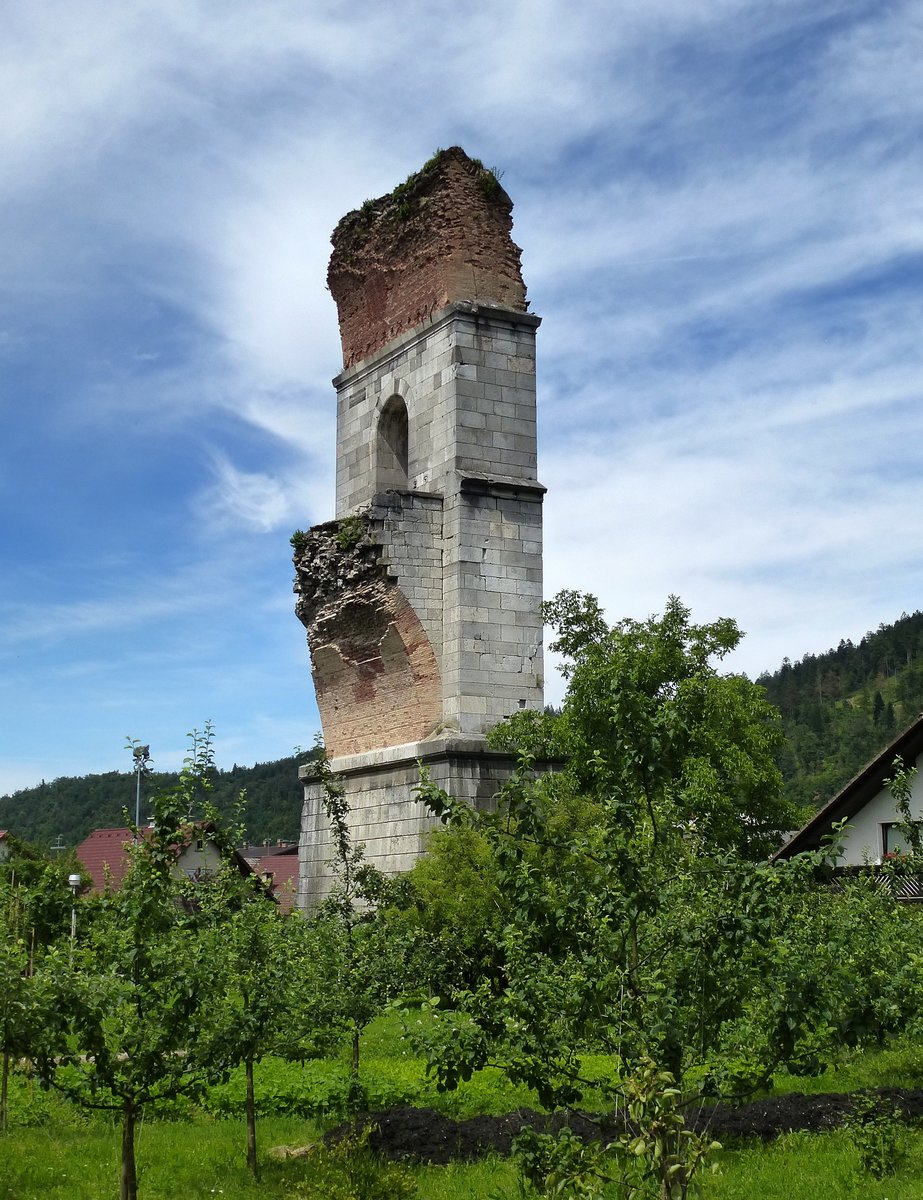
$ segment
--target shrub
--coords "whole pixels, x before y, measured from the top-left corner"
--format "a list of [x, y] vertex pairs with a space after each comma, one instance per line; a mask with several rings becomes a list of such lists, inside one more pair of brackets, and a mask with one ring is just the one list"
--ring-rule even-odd
[[370, 1152], [366, 1146], [372, 1127], [367, 1127], [360, 1132], [348, 1135], [332, 1145], [320, 1144], [313, 1146], [306, 1158], [311, 1177], [297, 1186], [297, 1195], [316, 1200], [411, 1200], [418, 1195], [417, 1185], [409, 1169], [399, 1164], [385, 1162]]
[[843, 1123], [850, 1141], [857, 1152], [862, 1170], [880, 1180], [894, 1173], [901, 1167], [907, 1156], [907, 1132], [898, 1106], [888, 1106], [871, 1095], [857, 1100], [851, 1116]]

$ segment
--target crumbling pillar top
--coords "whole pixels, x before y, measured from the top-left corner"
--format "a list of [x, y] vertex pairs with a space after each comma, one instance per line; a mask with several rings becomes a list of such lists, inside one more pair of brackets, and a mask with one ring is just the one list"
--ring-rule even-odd
[[332, 236], [333, 251], [328, 270], [328, 285], [338, 308], [344, 368], [350, 367], [452, 303], [471, 302], [523, 313], [528, 307], [520, 265], [521, 251], [510, 238], [512, 203], [495, 173], [457, 147], [438, 151], [424, 167], [384, 197], [368, 201], [341, 219]]

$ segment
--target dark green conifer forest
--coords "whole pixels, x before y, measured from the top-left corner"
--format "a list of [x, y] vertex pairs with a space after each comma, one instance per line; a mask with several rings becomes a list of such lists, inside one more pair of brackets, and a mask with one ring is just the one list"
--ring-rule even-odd
[[808, 815], [826, 802], [923, 710], [923, 612], [917, 611], [864, 636], [857, 645], [842, 639], [837, 647], [822, 654], [808, 654], [794, 663], [786, 659], [777, 671], [758, 678], [769, 699], [780, 711], [786, 740], [778, 758], [788, 797]]
[[[13, 831], [20, 838], [44, 849], [56, 843], [72, 849], [95, 828], [123, 826], [125, 809], [134, 820], [136, 777], [129, 770], [76, 777], [62, 777], [0, 798], [0, 827]], [[303, 788], [298, 779], [298, 770], [304, 756], [293, 756], [248, 767], [234, 765], [229, 769], [215, 772], [213, 797], [220, 812], [230, 814], [241, 791], [246, 791], [245, 826], [250, 842], [297, 841], [300, 825]], [[178, 773], [156, 772], [142, 780], [141, 823], [151, 815], [144, 799], [177, 785]]]

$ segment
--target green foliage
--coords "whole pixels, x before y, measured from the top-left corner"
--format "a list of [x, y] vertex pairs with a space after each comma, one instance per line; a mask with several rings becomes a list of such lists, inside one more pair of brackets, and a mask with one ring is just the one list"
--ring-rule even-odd
[[276, 905], [258, 880], [251, 877], [242, 878], [232, 857], [227, 854], [220, 870], [205, 888], [196, 888], [196, 924], [204, 957], [220, 964], [224, 983], [211, 1018], [203, 1055], [213, 1073], [226, 1072], [239, 1063], [244, 1063], [246, 1083], [247, 1160], [252, 1173], [258, 1177], [254, 1088], [254, 1064], [279, 1045], [286, 1032], [290, 1014], [285, 1002], [291, 966], [285, 928]]
[[31, 1054], [41, 1078], [84, 1107], [118, 1112], [122, 1127], [121, 1200], [135, 1200], [137, 1192], [134, 1146], [135, 1126], [145, 1104], [197, 1093], [212, 1074], [210, 1027], [223, 987], [221, 961], [205, 952], [196, 932], [194, 897], [177, 883], [176, 861], [180, 850], [188, 841], [190, 816], [207, 809], [213, 762], [211, 729], [203, 733], [192, 732], [190, 750], [176, 787], [155, 798], [153, 829], [137, 835], [130, 851], [130, 866], [119, 891], [106, 894], [92, 910], [85, 910], [87, 928], [76, 948], [53, 949], [39, 963], [35, 978], [43, 999], [41, 1035], [35, 1035]]
[[707, 1135], [700, 1135], [686, 1129], [682, 1109], [682, 1093], [669, 1073], [661, 1071], [648, 1059], [628, 1082], [625, 1091], [625, 1112], [630, 1123], [628, 1130], [618, 1136], [613, 1144], [620, 1170], [621, 1194], [628, 1198], [657, 1195], [685, 1199], [702, 1160], [722, 1147]]
[[521, 1196], [581, 1198], [591, 1200], [604, 1194], [611, 1180], [607, 1167], [607, 1148], [597, 1142], [585, 1143], [565, 1126], [558, 1135], [543, 1134], [525, 1127], [513, 1141], [513, 1155], [521, 1176]]
[[907, 866], [914, 870], [923, 870], [923, 829], [911, 810], [912, 785], [917, 773], [917, 767], [907, 768], [900, 756], [896, 756], [892, 765], [892, 776], [884, 781], [894, 800], [899, 817], [898, 827], [903, 845], [909, 850]]
[[68, 1102], [61, 1094], [41, 1087], [38, 1081], [29, 1075], [25, 1060], [21, 1059], [12, 1064], [8, 1081], [9, 1092], [8, 1097], [7, 1129], [28, 1128], [80, 1129], [86, 1127], [87, 1117], [84, 1111]]
[[614, 1194], [612, 1185], [625, 1200], [662, 1197], [686, 1197], [701, 1160], [721, 1149], [719, 1142], [686, 1129], [680, 1105], [682, 1097], [671, 1076], [648, 1060], [626, 1085], [624, 1113], [627, 1128], [608, 1143], [584, 1143], [565, 1126], [558, 1135], [541, 1134], [525, 1128], [514, 1141], [514, 1153], [526, 1186], [523, 1192], [550, 1200], [555, 1197], [593, 1198]]
[[413, 1174], [407, 1167], [382, 1160], [369, 1151], [368, 1144], [371, 1128], [366, 1127], [360, 1131], [344, 1137], [333, 1144], [321, 1143], [312, 1146], [306, 1161], [311, 1178], [296, 1187], [296, 1194], [316, 1200], [412, 1200], [419, 1193]]
[[[664, 1196], [682, 1196], [709, 1145], [686, 1140], [679, 1114], [680, 1106], [705, 1088], [720, 1095], [756, 1085], [795, 1049], [801, 1031], [816, 1021], [823, 997], [809, 962], [799, 958], [796, 969], [779, 947], [780, 913], [797, 907], [824, 853], [772, 870], [758, 861], [788, 818], [772, 756], [780, 734], [760, 689], [741, 678], [719, 676], [713, 664], [736, 646], [740, 635], [732, 620], [693, 626], [687, 609], [672, 598], [662, 618], [607, 626], [595, 601], [568, 591], [547, 606], [569, 687], [561, 715], [548, 724], [568, 756], [565, 771], [533, 780], [528, 759], [502, 789], [496, 813], [475, 812], [423, 782], [420, 796], [451, 827], [482, 838], [490, 854], [486, 876], [498, 892], [503, 921], [494, 939], [503, 970], [456, 996], [454, 1011], [432, 1010], [433, 1022], [419, 1038], [441, 1086], [452, 1087], [490, 1061], [535, 1090], [545, 1106], [575, 1105], [589, 1082], [582, 1063], [588, 1049], [611, 1055], [611, 1074], [594, 1085], [613, 1109], [638, 1108], [642, 1125], [630, 1145], [613, 1147], [635, 1166], [623, 1177], [638, 1194], [655, 1183]], [[761, 1017], [758, 1053], [742, 1054], [741, 1024]], [[774, 1008], [780, 989], [788, 1004]]]
[[366, 524], [362, 517], [357, 514], [350, 514], [340, 519], [337, 524], [335, 539], [340, 549], [345, 552], [355, 547], [365, 536], [367, 531]]
[[[290, 542], [296, 555], [300, 555], [305, 549], [309, 535], [308, 531], [298, 529], [291, 535]], [[372, 203], [367, 200], [367, 204]]]
[[[320, 1117], [341, 1119], [352, 1111], [354, 1086], [349, 1065], [340, 1061], [316, 1060], [301, 1064], [270, 1057], [263, 1062], [256, 1079], [255, 1095], [256, 1113], [261, 1118], [276, 1116]], [[367, 1064], [363, 1077], [365, 1099], [368, 1107], [373, 1111], [420, 1101], [425, 1089], [422, 1064], [414, 1063], [410, 1069], [390, 1062]], [[244, 1069], [240, 1067], [233, 1071], [227, 1081], [210, 1086], [198, 1101], [202, 1110], [218, 1117], [243, 1117], [246, 1111], [247, 1085]]]
[[907, 1157], [907, 1131], [899, 1108], [886, 1105], [871, 1096], [858, 1100], [851, 1115], [844, 1124], [848, 1136], [856, 1150], [862, 1170], [879, 1180], [898, 1172]]
[[563, 654], [568, 690], [561, 716], [516, 714], [502, 737], [506, 747], [535, 756], [567, 758], [567, 780], [573, 792], [591, 798], [620, 794], [634, 801], [632, 821], [656, 838], [656, 823], [665, 822], [692, 843], [708, 848], [737, 851], [757, 861], [776, 848], [783, 831], [793, 827], [794, 812], [781, 796], [781, 779], [773, 758], [782, 740], [776, 712], [765, 700], [763, 690], [741, 676], [720, 675], [715, 665], [739, 644], [741, 633], [730, 618], [700, 626], [689, 623], [690, 612], [673, 596], [660, 617], [641, 622], [625, 619], [609, 629], [595, 599], [567, 590], [545, 605], [545, 619], [557, 632], [549, 648]]
[[822, 655], [806, 654], [799, 662], [786, 659], [777, 671], [760, 676], [758, 682], [765, 687], [770, 701], [780, 709], [786, 741], [778, 756], [789, 800], [812, 814], [892, 740], [898, 730], [923, 711], [923, 612], [915, 612], [865, 635], [857, 645], [846, 640]]
[[30, 947], [30, 957], [67, 931], [69, 927], [72, 895], [68, 880], [72, 873], [87, 877], [72, 853], [54, 857], [9, 834], [10, 856], [0, 864], [0, 887], [3, 891], [9, 927]]
[[436, 830], [429, 835], [426, 852], [409, 872], [406, 888], [389, 913], [392, 935], [401, 936], [414, 952], [408, 962], [414, 984], [432, 994], [449, 995], [457, 989], [472, 986], [482, 976], [495, 973], [498, 965], [495, 952], [496, 938], [506, 908], [491, 875], [491, 853], [486, 839], [474, 829], [457, 829], [452, 831]]

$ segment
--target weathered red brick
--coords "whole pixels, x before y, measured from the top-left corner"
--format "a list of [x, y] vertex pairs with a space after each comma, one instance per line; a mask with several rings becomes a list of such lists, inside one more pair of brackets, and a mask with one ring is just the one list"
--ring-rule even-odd
[[418, 172], [389, 194], [345, 215], [332, 235], [333, 252], [328, 269], [328, 285], [338, 307], [344, 367], [348, 368], [451, 303], [467, 301], [518, 311], [527, 311], [526, 291], [520, 268], [521, 251], [510, 238], [512, 202], [493, 173], [456, 146], [439, 152]]

